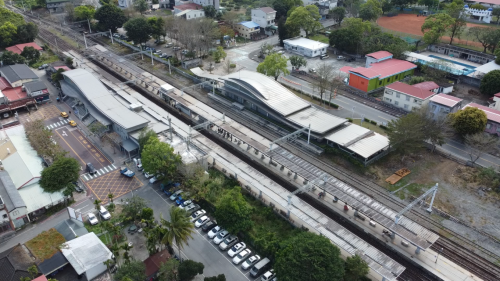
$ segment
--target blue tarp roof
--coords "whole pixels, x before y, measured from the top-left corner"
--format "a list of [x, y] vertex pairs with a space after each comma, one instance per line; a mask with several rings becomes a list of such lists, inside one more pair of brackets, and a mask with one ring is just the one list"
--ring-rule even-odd
[[260, 26], [254, 22], [252, 21], [246, 21], [238, 23], [248, 28], [259, 28]]

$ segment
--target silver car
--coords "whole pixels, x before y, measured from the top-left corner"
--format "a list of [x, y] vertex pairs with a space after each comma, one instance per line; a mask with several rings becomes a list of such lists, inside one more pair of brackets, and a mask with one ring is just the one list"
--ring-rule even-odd
[[218, 234], [224, 230], [219, 226], [217, 226], [215, 227], [208, 232], [208, 236], [211, 240], [212, 239]]
[[229, 232], [226, 230], [224, 230], [222, 231], [215, 236], [214, 240], [213, 240], [215, 244], [219, 244], [222, 243], [223, 240], [228, 236], [229, 236]]
[[249, 258], [244, 262], [243, 263], [241, 267], [243, 268], [241, 269], [247, 270], [251, 268], [254, 265], [261, 259], [259, 255], [255, 255]]
[[231, 235], [225, 239], [220, 245], [219, 243], [219, 248], [224, 251], [230, 249], [233, 245], [237, 243], [239, 239], [238, 238], [238, 237], [234, 235]]

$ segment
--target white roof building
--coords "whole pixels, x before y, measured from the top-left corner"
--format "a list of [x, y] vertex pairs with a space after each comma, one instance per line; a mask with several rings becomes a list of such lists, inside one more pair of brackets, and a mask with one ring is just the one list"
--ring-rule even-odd
[[322, 54], [326, 54], [327, 50], [329, 46], [328, 44], [313, 40], [301, 37], [294, 38], [283, 40], [284, 46], [285, 49], [294, 52], [298, 53], [305, 56], [312, 57], [320, 56]]
[[91, 232], [89, 233], [69, 241], [62, 244], [61, 249], [62, 254], [64, 255], [71, 265], [79, 275], [85, 274], [87, 280], [91, 280], [104, 272], [107, 268], [104, 262], [112, 258], [113, 255], [103, 242], [97, 237], [95, 233]]

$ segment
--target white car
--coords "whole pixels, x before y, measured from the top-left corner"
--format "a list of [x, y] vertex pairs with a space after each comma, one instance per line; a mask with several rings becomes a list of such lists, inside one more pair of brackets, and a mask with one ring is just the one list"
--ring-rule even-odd
[[100, 207], [99, 213], [101, 217], [105, 220], [109, 220], [111, 217], [110, 213], [107, 211], [105, 207], [101, 206]]
[[229, 237], [229, 232], [226, 230], [224, 230], [222, 231], [216, 235], [214, 239], [213, 240], [215, 244], [220, 244], [228, 235]]
[[236, 265], [237, 265], [243, 261], [251, 254], [251, 250], [249, 249], [245, 249], [242, 251], [237, 255], [233, 258], [232, 262]]
[[179, 208], [183, 209], [189, 206], [193, 203], [192, 200], [188, 200], [184, 201], [181, 205], [180, 203]]
[[261, 259], [259, 255], [254, 255], [246, 260], [242, 265], [242, 269], [246, 270], [250, 268], [255, 264]]
[[269, 281], [273, 279], [276, 275], [277, 274], [275, 274], [273, 269], [272, 269], [268, 271], [262, 275], [261, 280], [262, 281]]
[[195, 227], [199, 228], [200, 227], [207, 223], [209, 220], [210, 222], [210, 218], [207, 217], [209, 216], [202, 216], [202, 217], [198, 219], [195, 223]]
[[93, 213], [89, 213], [88, 216], [89, 223], [92, 225], [95, 225], [99, 223], [97, 222], [99, 222], [97, 218]]
[[153, 177], [153, 175], [148, 173], [149, 172], [144, 172], [144, 176], [148, 179], [151, 179], [149, 178]]
[[243, 242], [241, 242], [236, 244], [228, 251], [228, 255], [231, 257], [233, 257], [238, 254], [246, 248], [246, 244]]
[[195, 222], [197, 219], [206, 214], [206, 211], [202, 209], [200, 210], [199, 210], [195, 212], [191, 215], [191, 222]]
[[178, 197], [183, 191], [181, 190], [177, 190], [177, 191], [173, 193], [170, 197], [171, 202], [172, 201], [175, 201]]
[[223, 231], [225, 231], [219, 226], [217, 226], [215, 227], [208, 232], [208, 236], [211, 240], [212, 239], [218, 234]]
[[153, 184], [158, 180], [156, 176], [155, 176], [150, 179], [149, 180], [150, 183]]

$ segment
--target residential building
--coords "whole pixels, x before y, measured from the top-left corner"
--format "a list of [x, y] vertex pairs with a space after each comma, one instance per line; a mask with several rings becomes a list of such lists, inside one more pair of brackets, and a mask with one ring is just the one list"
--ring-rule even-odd
[[34, 265], [34, 258], [24, 245], [19, 244], [1, 253], [0, 254], [0, 280], [5, 281], [18, 281], [26, 277], [31, 279], [31, 274], [27, 271], [28, 267]]
[[500, 102], [499, 104], [500, 98], [500, 93], [495, 94], [491, 99], [492, 101], [493, 99], [493, 103], [492, 103], [488, 106], [491, 108], [497, 109], [495, 110], [500, 110]]
[[204, 7], [207, 6], [212, 6], [214, 7], [216, 11], [218, 11], [220, 7], [220, 1], [218, 0], [193, 0], [194, 3], [200, 5]]
[[33, 81], [32, 82], [28, 82], [26, 83], [22, 86], [27, 95], [27, 97], [31, 97], [35, 99], [37, 103], [47, 100], [49, 100], [49, 93], [48, 88], [43, 81]]
[[423, 105], [427, 104], [432, 96], [436, 95], [436, 93], [429, 91], [423, 90], [419, 88], [400, 82], [395, 82], [385, 87], [384, 96], [383, 101], [410, 112], [414, 108], [418, 108]]
[[17, 64], [5, 66], [0, 68], [0, 77], [5, 78], [12, 88], [19, 87], [23, 85], [24, 83], [39, 80], [39, 78], [29, 67], [24, 64]]
[[454, 84], [445, 82], [437, 82], [438, 86], [439, 86], [438, 93], [449, 94], [447, 93], [452, 93], [453, 91]]
[[500, 111], [498, 110], [474, 103], [470, 103], [463, 107], [463, 109], [464, 109], [468, 107], [474, 107], [482, 110], [487, 116], [488, 121], [486, 125], [485, 132], [499, 136], [500, 136]]
[[326, 53], [329, 45], [321, 42], [316, 41], [301, 37], [294, 38], [283, 40], [285, 49], [305, 56], [312, 57], [316, 57]]
[[10, 51], [15, 53], [17, 54], [21, 54], [25, 47], [32, 47], [37, 50], [40, 51], [44, 50], [38, 45], [34, 42], [30, 43], [19, 44], [9, 47], [6, 48], [6, 51]]
[[236, 25], [235, 30], [238, 34], [238, 35], [248, 39], [250, 39], [256, 34], [260, 33], [260, 27], [257, 23], [250, 21], [243, 21], [245, 22], [241, 22]]
[[380, 51], [366, 55], [366, 63], [365, 67], [359, 67], [355, 68], [347, 66], [342, 68], [340, 70], [349, 74], [348, 85], [364, 92], [369, 92], [403, 79], [404, 78], [413, 75], [416, 65], [407, 61], [391, 58], [394, 56], [390, 53], [385, 51]]
[[157, 276], [157, 274], [161, 266], [161, 264], [169, 260], [171, 256], [170, 255], [167, 248], [153, 255], [148, 257], [144, 262], [146, 269], [145, 276], [146, 274], [146, 280], [155, 280]]
[[439, 93], [440, 86], [434, 82], [432, 81], [427, 81], [411, 85], [413, 86], [426, 91], [430, 91], [435, 93]]
[[71, 0], [46, 0], [46, 8], [53, 12], [60, 12], [64, 11], [64, 7], [66, 3], [71, 3]]
[[493, 8], [491, 8], [491, 7], [486, 10], [469, 8], [469, 5], [466, 4], [464, 7], [464, 11], [463, 12], [465, 15], [471, 19], [476, 20], [481, 22], [490, 23], [492, 19], [492, 14]]
[[197, 19], [204, 18], [205, 16], [205, 12], [202, 10], [184, 10], [174, 15], [177, 17], [181, 17], [187, 20]]
[[93, 231], [89, 233], [66, 242], [61, 245], [61, 252], [75, 270], [78, 275], [85, 275], [87, 280], [91, 280], [98, 276], [107, 270], [107, 266], [103, 263], [112, 258], [114, 256], [107, 247], [97, 236]]
[[173, 7], [174, 11], [173, 10], [174, 15], [176, 15], [186, 10], [199, 10], [203, 11], [203, 7], [201, 5], [193, 3], [185, 3], [187, 4], [177, 5]]
[[[28, 218], [26, 216], [26, 205], [19, 192], [13, 183], [7, 171], [0, 170], [0, 199], [1, 203], [0, 210], [0, 234], [13, 230], [23, 225], [28, 222]], [[6, 146], [11, 146], [5, 144], [0, 147], [5, 151], [0, 151], [0, 157], [6, 156], [8, 154]]]
[[429, 111], [433, 119], [443, 118], [450, 113], [454, 113], [460, 109], [462, 105], [462, 99], [456, 97], [441, 93], [434, 96], [430, 99], [429, 104]]
[[276, 17], [276, 12], [273, 8], [269, 7], [261, 7], [263, 8], [252, 9], [251, 12], [251, 21], [259, 25], [261, 29], [261, 32], [266, 32], [266, 31], [272, 34], [277, 30], [275, 19]]

